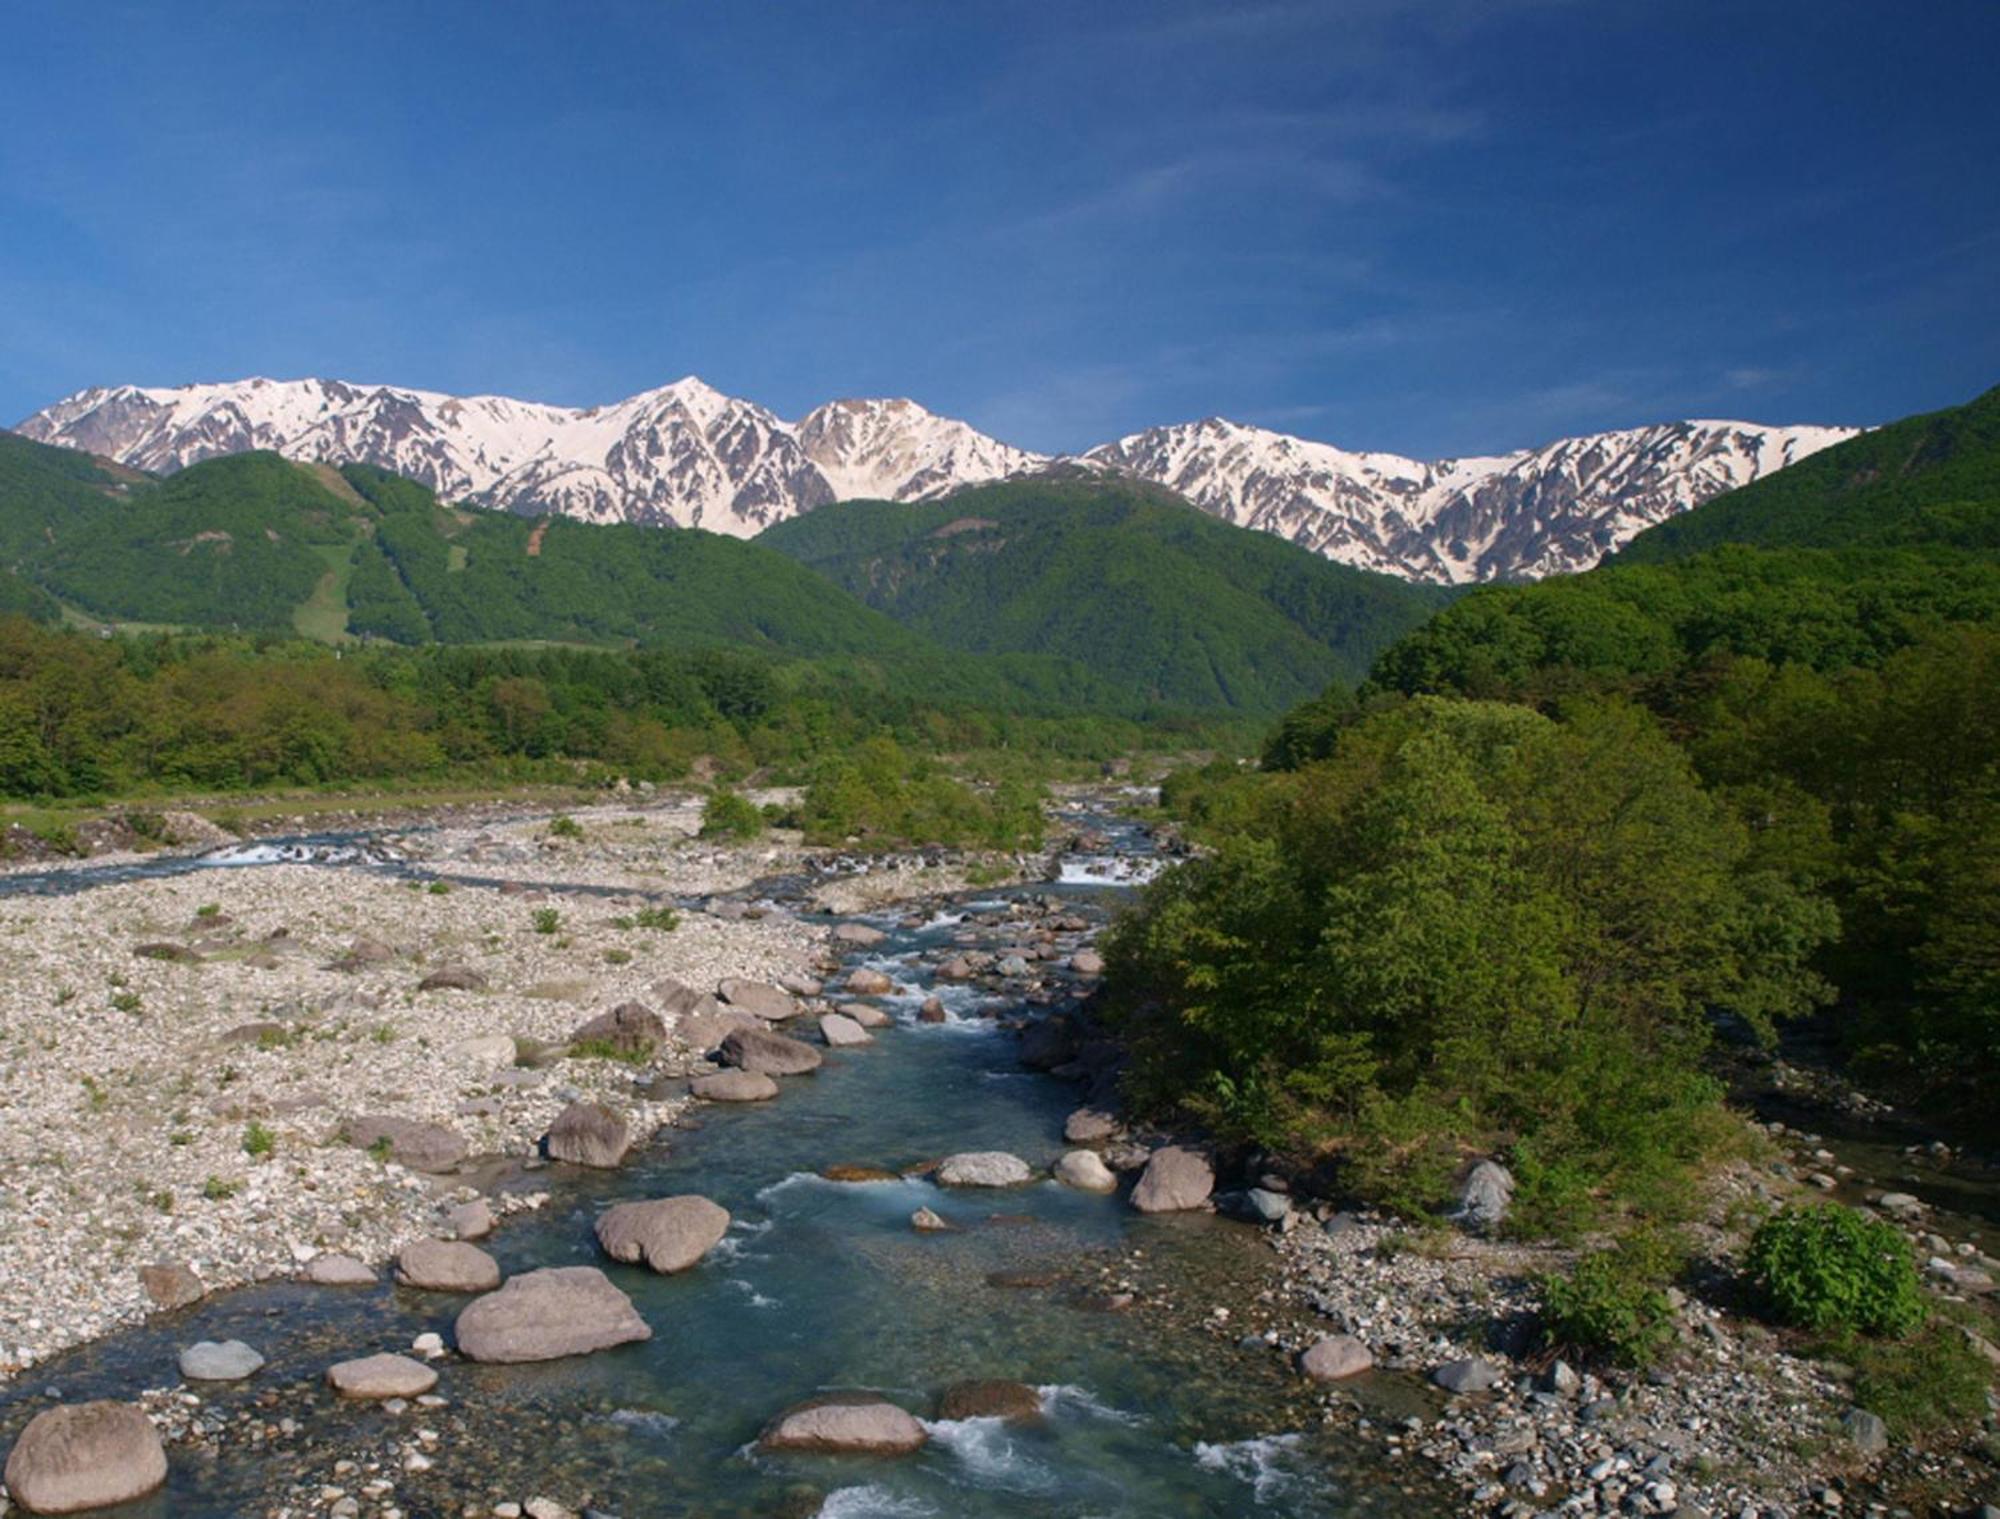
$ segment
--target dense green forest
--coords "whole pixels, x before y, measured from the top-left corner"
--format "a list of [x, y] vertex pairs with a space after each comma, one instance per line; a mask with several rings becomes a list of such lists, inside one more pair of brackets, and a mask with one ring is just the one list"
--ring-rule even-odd
[[1442, 605], [1451, 593], [1332, 563], [1275, 537], [1223, 524], [1163, 489], [1112, 477], [1042, 477], [962, 490], [941, 503], [851, 502], [825, 507], [766, 530], [757, 541], [814, 568], [866, 603], [954, 651], [1058, 656], [1086, 664], [1118, 685], [1166, 706], [1271, 711], [1339, 679], [1357, 679], [1379, 651]]
[[2000, 1068], [2000, 556], [1962, 528], [2000, 513], [2000, 441], [1992, 393], [1967, 407], [1871, 432], [1670, 524], [1669, 546], [1714, 543], [1698, 552], [1631, 554], [1576, 578], [1474, 591], [1385, 652], [1357, 693], [1336, 689], [1292, 712], [1270, 734], [1259, 770], [1220, 765], [1176, 777], [1167, 800], [1220, 847], [1212, 858], [1163, 882], [1117, 942], [1144, 1090], [1155, 1107], [1196, 1111], [1224, 1132], [1270, 1144], [1348, 1145], [1388, 1196], [1436, 1199], [1445, 1151], [1502, 1149], [1520, 1166], [1530, 1212], [1557, 1218], [1576, 1195], [1634, 1202], [1657, 1191], [1654, 1163], [1695, 1166], [1645, 1115], [1675, 1115], [1673, 1133], [1698, 1138], [1716, 1092], [1686, 1085], [1714, 1028], [1769, 1038], [1777, 1018], [1820, 1007], [1863, 1075], [1921, 1097], [1935, 1116], [1977, 1114]]

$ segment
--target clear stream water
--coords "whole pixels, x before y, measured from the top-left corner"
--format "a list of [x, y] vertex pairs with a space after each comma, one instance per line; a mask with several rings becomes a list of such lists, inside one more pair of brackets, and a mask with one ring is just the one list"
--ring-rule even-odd
[[[242, 1337], [271, 1360], [250, 1382], [203, 1391], [223, 1418], [266, 1399], [265, 1419], [297, 1418], [298, 1434], [249, 1449], [233, 1435], [209, 1452], [175, 1446], [168, 1490], [123, 1512], [148, 1519], [213, 1519], [273, 1511], [289, 1483], [325, 1481], [335, 1454], [389, 1451], [421, 1426], [439, 1432], [435, 1470], [418, 1478], [395, 1471], [396, 1501], [411, 1519], [538, 1492], [630, 1519], [652, 1516], [1062, 1516], [1427, 1515], [1450, 1512], [1451, 1499], [1348, 1433], [1316, 1433], [1300, 1381], [1267, 1349], [1244, 1349], [1149, 1307], [1110, 1313], [1084, 1289], [1138, 1248], [1153, 1279], [1247, 1282], [1262, 1245], [1247, 1226], [1212, 1217], [1140, 1218], [1122, 1200], [1075, 1193], [1050, 1182], [996, 1194], [941, 1190], [920, 1179], [836, 1184], [816, 1174], [835, 1162], [899, 1169], [961, 1149], [1006, 1149], [1043, 1168], [1056, 1158], [1073, 1088], [1017, 1067], [1015, 1035], [978, 1013], [979, 992], [940, 986], [952, 1017], [940, 1026], [914, 1021], [922, 994], [884, 1002], [899, 1020], [872, 1048], [831, 1056], [817, 1076], [786, 1081], [775, 1105], [699, 1109], [699, 1129], [667, 1133], [613, 1174], [535, 1171], [517, 1182], [553, 1193], [549, 1207], [511, 1223], [486, 1243], [508, 1272], [567, 1262], [604, 1265], [656, 1331], [650, 1343], [537, 1367], [493, 1368], [446, 1361], [438, 1389], [452, 1406], [402, 1414], [336, 1403], [318, 1384], [332, 1359], [406, 1347], [423, 1330], [448, 1331], [465, 1299], [384, 1287], [353, 1292], [276, 1282], [230, 1292], [37, 1368], [0, 1399], [0, 1436], [9, 1437], [55, 1388], [66, 1400], [174, 1385], [174, 1353], [195, 1339]], [[901, 1460], [761, 1456], [751, 1442], [776, 1411], [824, 1389], [875, 1388], [925, 1416], [953, 1381], [1009, 1377], [1044, 1389], [1040, 1426], [934, 1422], [926, 1450]], [[591, 1236], [594, 1214], [615, 1201], [693, 1191], [720, 1201], [735, 1218], [726, 1242], [696, 1269], [671, 1279], [601, 1261]], [[873, 917], [892, 937], [858, 957], [928, 991], [922, 953], [951, 941], [963, 910], [1004, 911], [1011, 892], [964, 903], [916, 931]], [[1143, 837], [1123, 824], [1093, 818], [1118, 841], [1116, 857], [1070, 869], [1058, 890], [1094, 913], [1143, 854]], [[359, 838], [303, 841], [310, 857], [396, 870], [392, 856]], [[918, 1235], [908, 1217], [926, 1205], [960, 1227], [947, 1235]], [[99, 881], [198, 864], [164, 862], [105, 873]], [[212, 860], [244, 866], [294, 853], [279, 849]], [[11, 889], [88, 890], [71, 871], [59, 887], [0, 884]]]

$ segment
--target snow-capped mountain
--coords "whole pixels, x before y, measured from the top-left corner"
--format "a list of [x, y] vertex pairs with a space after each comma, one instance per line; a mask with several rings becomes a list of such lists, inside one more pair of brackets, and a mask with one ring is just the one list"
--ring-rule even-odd
[[1714, 421], [1677, 422], [1575, 438], [1506, 455], [1425, 462], [1388, 454], [1356, 452], [1211, 418], [1201, 422], [1151, 429], [1089, 451], [1085, 458], [1166, 485], [1224, 520], [1276, 533], [1335, 560], [1412, 579], [1453, 583], [1540, 576], [1586, 569], [1649, 526], [1853, 435], [1856, 429]]
[[[82, 391], [26, 419], [17, 430], [39, 441], [87, 450], [136, 467], [166, 473], [215, 455], [264, 448], [311, 461], [372, 463], [421, 480], [446, 498], [522, 513], [700, 527], [741, 537], [835, 499], [930, 500], [961, 487], [1035, 471], [1058, 461], [998, 441], [907, 400], [835, 400], [793, 422], [689, 378], [608, 406], [584, 409], [314, 379]], [[1360, 453], [1219, 419], [1149, 429], [1088, 451], [1072, 462], [1158, 482], [1229, 522], [1278, 534], [1332, 559], [1413, 579], [1453, 583], [1586, 569], [1647, 526], [1852, 435], [1854, 429], [1693, 420], [1580, 437], [1506, 455], [1427, 462], [1384, 453]]]

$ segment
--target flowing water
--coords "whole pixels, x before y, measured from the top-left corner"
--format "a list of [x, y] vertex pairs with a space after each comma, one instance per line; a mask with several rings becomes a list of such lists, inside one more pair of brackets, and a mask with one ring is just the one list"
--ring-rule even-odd
[[[649, 1343], [539, 1367], [501, 1368], [446, 1362], [438, 1390], [452, 1406], [401, 1414], [335, 1403], [317, 1384], [331, 1359], [404, 1347], [425, 1329], [446, 1333], [464, 1300], [385, 1287], [354, 1292], [275, 1283], [231, 1292], [36, 1369], [1, 1402], [0, 1423], [10, 1432], [56, 1388], [63, 1397], [121, 1396], [174, 1383], [173, 1353], [193, 1339], [243, 1337], [271, 1359], [249, 1383], [203, 1392], [220, 1420], [265, 1399], [258, 1426], [293, 1417], [297, 1432], [249, 1443], [234, 1434], [193, 1451], [176, 1446], [169, 1489], [131, 1512], [152, 1519], [316, 1510], [315, 1496], [336, 1452], [394, 1453], [421, 1423], [440, 1434], [432, 1472], [396, 1478], [395, 1502], [412, 1518], [541, 1491], [616, 1515], [983, 1516], [1433, 1515], [1455, 1505], [1411, 1470], [1389, 1466], [1351, 1433], [1321, 1432], [1303, 1384], [1267, 1348], [1243, 1349], [1145, 1298], [1131, 1312], [1106, 1311], [1105, 1297], [1142, 1250], [1147, 1280], [1185, 1283], [1193, 1300], [1204, 1284], [1255, 1283], [1264, 1247], [1249, 1227], [1212, 1217], [1141, 1218], [1120, 1199], [1081, 1194], [1049, 1182], [999, 1193], [941, 1190], [920, 1179], [830, 1182], [817, 1173], [836, 1162], [900, 1171], [955, 1150], [1007, 1149], [1043, 1169], [1057, 1157], [1072, 1088], [1018, 1068], [1015, 1036], [990, 1017], [982, 992], [943, 985], [944, 1024], [916, 1020], [933, 960], [972, 911], [1005, 911], [1015, 893], [997, 892], [938, 914], [921, 929], [873, 918], [891, 937], [858, 957], [920, 990], [883, 1002], [898, 1020], [871, 1048], [832, 1055], [817, 1076], [787, 1081], [775, 1105], [698, 1109], [699, 1128], [665, 1135], [613, 1174], [537, 1171], [518, 1182], [552, 1191], [552, 1203], [486, 1242], [506, 1271], [600, 1260], [591, 1233], [594, 1214], [617, 1200], [697, 1191], [727, 1206], [735, 1219], [725, 1243], [695, 1270], [670, 1278], [608, 1265], [656, 1333]], [[1045, 1418], [1037, 1425], [933, 1421], [928, 1448], [901, 1461], [762, 1455], [752, 1448], [760, 1428], [781, 1408], [826, 1389], [874, 1388], [924, 1415], [947, 1385], [975, 1378], [1011, 1378], [1041, 1389]], [[1115, 845], [1097, 860], [1073, 861], [1057, 890], [1096, 915], [1112, 882], [1130, 882], [1151, 868], [1137, 832], [1101, 819]], [[304, 847], [363, 866], [395, 863], [361, 839], [307, 841]], [[957, 1227], [948, 1234], [917, 1234], [908, 1221], [917, 1207], [931, 1207]]]

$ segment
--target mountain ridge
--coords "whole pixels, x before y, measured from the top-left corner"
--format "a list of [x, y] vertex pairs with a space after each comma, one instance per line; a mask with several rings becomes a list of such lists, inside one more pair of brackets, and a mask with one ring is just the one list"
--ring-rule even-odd
[[1567, 439], [1499, 455], [1425, 461], [1383, 452], [1360, 452], [1216, 418], [1145, 429], [1067, 457], [1016, 448], [904, 398], [831, 400], [794, 422], [691, 377], [590, 409], [323, 379], [238, 381], [173, 387], [92, 387], [23, 419], [21, 435], [164, 474], [221, 454], [267, 449], [310, 462], [372, 464], [418, 480], [447, 499], [527, 514], [659, 526], [696, 526], [742, 538], [840, 499], [926, 500], [1065, 463], [1130, 475], [1177, 491], [1213, 517], [1284, 537], [1336, 562], [1435, 584], [1530, 578], [1588, 568], [1647, 528], [1856, 434], [1853, 428], [1682, 420]]

